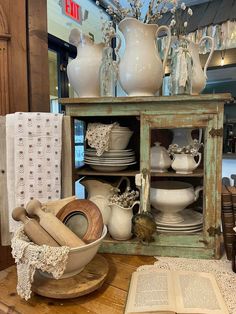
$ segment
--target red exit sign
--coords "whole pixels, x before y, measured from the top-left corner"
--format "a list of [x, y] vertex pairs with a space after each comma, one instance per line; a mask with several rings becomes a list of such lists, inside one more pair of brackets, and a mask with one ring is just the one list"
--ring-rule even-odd
[[63, 3], [63, 13], [77, 22], [81, 24], [82, 23], [81, 14], [81, 6], [74, 1], [72, 0], [64, 0]]

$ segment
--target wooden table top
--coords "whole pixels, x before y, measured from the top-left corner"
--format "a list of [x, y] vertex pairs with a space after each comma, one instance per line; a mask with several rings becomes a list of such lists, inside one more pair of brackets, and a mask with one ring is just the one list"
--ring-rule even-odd
[[[59, 314], [63, 313], [68, 314], [119, 314], [124, 313], [125, 303], [131, 275], [135, 271], [138, 266], [145, 265], [152, 265], [157, 260], [153, 257], [147, 256], [137, 256], [110, 254], [102, 254], [108, 262], [109, 266], [109, 272], [104, 284], [101, 288], [85, 296], [67, 300], [60, 300], [43, 297], [35, 294], [27, 301], [26, 301], [18, 296], [16, 290], [17, 279], [16, 272], [16, 267], [12, 266], [0, 273], [0, 301], [6, 305], [14, 308], [18, 312], [22, 314], [28, 314], [37, 313], [44, 314], [48, 313]], [[0, 313], [11, 313], [8, 308], [4, 309], [4, 305], [0, 303]]]

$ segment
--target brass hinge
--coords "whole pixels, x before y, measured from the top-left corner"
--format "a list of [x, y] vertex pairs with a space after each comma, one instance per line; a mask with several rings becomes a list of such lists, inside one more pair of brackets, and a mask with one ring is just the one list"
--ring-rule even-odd
[[217, 137], [215, 136], [219, 137], [223, 137], [223, 128], [218, 129], [212, 128], [209, 132], [209, 134], [213, 137]]
[[219, 225], [217, 228], [211, 227], [206, 231], [209, 233], [209, 236], [213, 237], [217, 235], [219, 235], [217, 236], [221, 235], [221, 229]]

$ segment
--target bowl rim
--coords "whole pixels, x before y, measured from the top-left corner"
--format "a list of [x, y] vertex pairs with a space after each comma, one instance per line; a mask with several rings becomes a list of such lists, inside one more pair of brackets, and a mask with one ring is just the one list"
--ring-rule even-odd
[[[189, 189], [193, 189], [193, 185], [187, 182], [179, 181], [156, 181], [151, 183], [151, 187], [150, 188], [154, 190], [160, 190], [173, 191], [177, 191]], [[179, 184], [179, 187], [174, 188], [162, 187], [157, 187], [152, 185], [155, 185], [162, 184], [163, 182], [163, 185], [168, 184]]]
[[107, 233], [107, 227], [104, 223], [102, 234], [101, 237], [94, 241], [90, 243], [86, 244], [82, 246], [70, 248], [70, 251], [68, 252], [82, 251], [86, 250], [91, 247], [95, 246], [99, 242], [102, 240], [103, 240]]

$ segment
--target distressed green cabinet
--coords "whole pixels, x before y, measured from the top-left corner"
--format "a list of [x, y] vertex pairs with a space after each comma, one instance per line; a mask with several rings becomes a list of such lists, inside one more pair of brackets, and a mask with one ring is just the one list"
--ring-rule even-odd
[[[71, 125], [73, 131], [75, 118], [85, 122], [85, 126], [89, 122], [111, 123], [117, 121], [123, 126], [127, 126], [135, 132], [129, 145], [135, 150], [138, 164], [127, 170], [111, 173], [97, 172], [84, 166], [76, 169], [74, 162], [74, 135], [66, 139], [71, 140], [72, 152], [67, 158], [67, 165], [71, 163], [71, 170], [67, 176], [67, 185], [70, 184], [73, 192], [75, 181], [84, 176], [95, 176], [99, 179], [108, 180], [127, 175], [135, 185], [135, 175], [140, 173], [147, 176], [149, 186], [153, 181], [164, 180], [176, 180], [190, 183], [194, 186], [203, 185], [203, 192], [198, 201], [190, 206], [203, 214], [203, 230], [195, 233], [168, 233], [156, 232], [155, 241], [147, 245], [140, 244], [136, 238], [126, 241], [115, 241], [108, 236], [99, 251], [112, 253], [169, 256], [178, 256], [194, 258], [219, 258], [221, 247], [221, 216], [220, 212], [221, 206], [221, 167], [224, 103], [231, 98], [229, 94], [214, 94], [216, 95], [153, 97], [130, 97], [61, 99], [61, 104], [65, 105], [67, 115], [71, 117]], [[167, 148], [173, 137], [171, 130], [176, 128], [189, 128], [197, 131], [202, 130], [203, 134], [202, 141], [204, 145], [202, 152], [202, 161], [199, 167], [191, 174], [178, 174], [172, 170], [162, 173], [154, 172], [150, 167], [150, 150], [155, 141], [160, 141]], [[149, 196], [149, 190], [142, 186], [140, 198], [142, 210], [151, 210]]]

